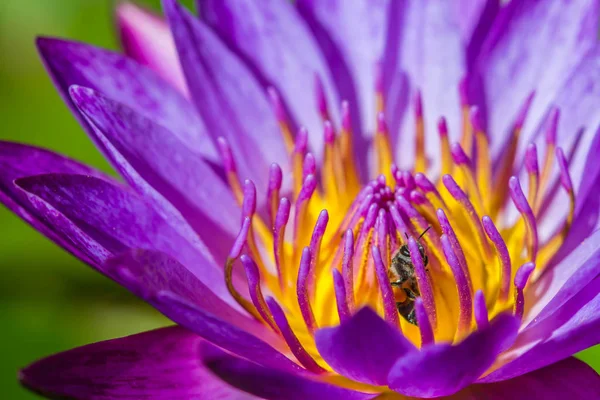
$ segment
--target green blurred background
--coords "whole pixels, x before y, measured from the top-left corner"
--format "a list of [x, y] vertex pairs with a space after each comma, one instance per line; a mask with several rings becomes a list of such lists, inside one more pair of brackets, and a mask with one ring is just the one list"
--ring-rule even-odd
[[[28, 399], [37, 397], [21, 389], [16, 379], [18, 369], [37, 358], [91, 342], [122, 336], [169, 324], [167, 320], [121, 288], [84, 265], [43, 237], [5, 209], [0, 207], [0, 312], [0, 385], [5, 399]], [[109, 48], [118, 49], [112, 16], [113, 0], [3, 0], [0, 4], [0, 115], [1, 127], [0, 138], [39, 145], [62, 153], [107, 171], [112, 170], [78, 125], [58, 96], [44, 70], [34, 47], [34, 38], [39, 34], [71, 38]], [[587, 362], [600, 371], [600, 346], [579, 354]], [[159, 0], [139, 0], [138, 2], [159, 10]], [[191, 7], [192, 0], [182, 2]]]
[[[16, 378], [18, 369], [43, 356], [95, 341], [127, 335], [169, 324], [168, 320], [118, 286], [75, 259], [0, 206], [0, 348], [0, 386], [3, 399], [30, 399], [38, 398], [20, 387]], [[104, 47], [118, 49], [118, 44], [113, 23], [113, 0], [1, 0], [0, 6], [0, 138], [39, 145], [62, 153], [111, 173], [111, 168], [86, 136], [57, 94], [44, 70], [34, 46], [34, 39], [38, 34], [72, 38]], [[142, 0], [138, 2], [160, 10], [159, 0]], [[190, 7], [192, 0], [184, 2]]]

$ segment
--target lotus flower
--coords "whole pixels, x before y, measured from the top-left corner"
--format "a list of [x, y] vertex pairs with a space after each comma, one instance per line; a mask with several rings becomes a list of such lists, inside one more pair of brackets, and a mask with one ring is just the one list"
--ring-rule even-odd
[[120, 283], [174, 321], [178, 325], [83, 347], [37, 361], [20, 372], [22, 384], [48, 397], [99, 399], [379, 399], [448, 397], [454, 399], [600, 398], [599, 374], [570, 355], [600, 342], [600, 267], [599, 194], [600, 54], [597, 42], [599, 2], [513, 0], [501, 8], [496, 1], [370, 1], [198, 0], [199, 19], [172, 0], [163, 0], [165, 20], [127, 2], [118, 6], [117, 18], [126, 55], [60, 39], [40, 38], [37, 44], [48, 71], [73, 114], [123, 178], [124, 183], [60, 155], [22, 144], [1, 143], [2, 201], [28, 223], [104, 275]]

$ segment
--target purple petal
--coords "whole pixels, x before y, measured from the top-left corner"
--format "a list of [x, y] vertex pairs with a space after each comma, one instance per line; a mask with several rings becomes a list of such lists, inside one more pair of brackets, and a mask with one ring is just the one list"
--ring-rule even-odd
[[173, 205], [194, 229], [220, 265], [223, 265], [239, 224], [239, 209], [229, 189], [205, 162], [180, 141], [169, 131], [126, 106], [110, 99], [90, 89], [74, 86], [69, 90], [73, 101], [87, 119], [99, 142], [103, 143], [116, 168], [137, 191], [147, 196], [168, 221], [176, 221], [171, 210]]
[[249, 63], [263, 84], [275, 86], [287, 105], [297, 125], [303, 125], [308, 129], [311, 151], [319, 160], [322, 155], [322, 124], [317, 96], [314, 89], [316, 75], [320, 78], [329, 106], [329, 112], [337, 111], [339, 102], [327, 64], [307, 26], [289, 2], [276, 0], [255, 1], [251, 0], [196, 0], [201, 18], [209, 25]]
[[[76, 110], [67, 92], [70, 85], [80, 85], [94, 89], [130, 107], [146, 117], [167, 128], [191, 149], [209, 160], [217, 160], [216, 153], [202, 121], [193, 107], [180, 92], [162, 79], [153, 71], [122, 55], [85, 44], [52, 38], [38, 38], [37, 45], [44, 62], [59, 92], [70, 108]], [[83, 126], [92, 134], [88, 125], [76, 114]]]
[[456, 345], [444, 344], [436, 344], [425, 347], [417, 352], [411, 352], [397, 360], [389, 374], [389, 387], [403, 395], [428, 398], [453, 394], [472, 383], [491, 366], [498, 354], [512, 344], [516, 335], [519, 325], [519, 321], [511, 315], [501, 314], [485, 329], [474, 332], [462, 342]]
[[600, 342], [600, 277], [600, 231], [596, 231], [582, 243], [565, 259], [545, 272], [535, 284], [530, 286], [526, 292], [525, 304], [527, 308], [526, 317], [523, 324], [526, 328], [520, 332], [512, 348], [503, 354], [497, 363], [502, 366], [482, 380], [487, 382], [507, 379], [550, 364]]
[[405, 94], [407, 89], [397, 81], [404, 79], [401, 72], [406, 71], [413, 95], [417, 89], [422, 93], [426, 139], [426, 151], [433, 163], [432, 168], [436, 170], [439, 157], [439, 143], [436, 124], [441, 115], [446, 118], [451, 141], [456, 140], [460, 132], [461, 108], [458, 87], [466, 72], [466, 49], [457, 20], [453, 2], [441, 1], [417, 1], [413, 2], [392, 2], [390, 21], [395, 21], [389, 27], [384, 70], [388, 88], [387, 101], [387, 116], [392, 137], [397, 137], [401, 131], [405, 134], [399, 139], [403, 146], [396, 146], [396, 160], [405, 160], [406, 164], [399, 167], [405, 168], [412, 163], [412, 152], [405, 150], [414, 148], [415, 127], [414, 112], [403, 112], [407, 104]]
[[526, 317], [524, 321], [524, 326], [528, 326], [533, 321], [542, 319], [556, 311], [597, 277], [600, 273], [600, 231], [596, 231], [586, 239], [562, 261], [544, 273], [527, 291], [527, 295], [525, 299], [526, 311]]
[[521, 332], [512, 348], [501, 356], [497, 363], [504, 364], [481, 381], [487, 382], [505, 380], [551, 364], [555, 362], [587, 348], [600, 343], [600, 278], [597, 277], [557, 310], [550, 315]]
[[[600, 150], [600, 136], [599, 132], [600, 122], [600, 89], [596, 84], [600, 78], [600, 71], [597, 67], [600, 62], [600, 47], [596, 46], [593, 50], [589, 51], [572, 71], [554, 98], [553, 105], [561, 110], [556, 141], [568, 156], [575, 148], [572, 160], [569, 164], [569, 173], [574, 184], [576, 194], [577, 214], [589, 199], [593, 201], [598, 197], [597, 192], [592, 184], [600, 174], [600, 163], [596, 162], [597, 155]], [[565, 198], [562, 192], [558, 196], [553, 196], [552, 201], [545, 211], [540, 223], [540, 231], [553, 232], [563, 220], [557, 216], [566, 215]], [[541, 127], [536, 131], [537, 135], [535, 140], [541, 155], [546, 149], [545, 142]], [[554, 174], [553, 181], [558, 181], [558, 174]]]
[[500, 7], [500, 0], [460, 0], [456, 2], [455, 11], [457, 15], [457, 19], [463, 39], [466, 43], [469, 43], [468, 54], [469, 61], [473, 61], [473, 59], [477, 54], [493, 22], [496, 17]]
[[127, 189], [93, 177], [80, 175], [48, 174], [19, 179], [15, 183], [26, 192], [30, 203], [44, 222], [52, 227], [60, 236], [89, 257], [96, 265], [100, 265], [110, 257], [132, 248], [146, 248], [165, 252], [190, 268], [195, 269], [195, 274], [219, 296], [223, 298], [230, 298], [224, 283], [222, 269], [216, 265], [205, 249], [192, 244], [171, 227], [146, 201]]
[[0, 202], [36, 229], [79, 258], [91, 264], [92, 260], [72, 246], [70, 242], [64, 240], [53, 231], [53, 227], [45, 223], [42, 219], [38, 218], [38, 213], [29, 202], [25, 193], [13, 184], [15, 180], [24, 177], [47, 173], [69, 173], [93, 176], [97, 178], [112, 181], [112, 179], [99, 171], [53, 152], [39, 148], [22, 144], [0, 141]]
[[259, 192], [266, 192], [268, 185], [268, 174], [270, 163], [277, 163], [286, 169], [289, 163], [281, 132], [264, 90], [246, 67], [220, 40], [210, 29], [173, 0], [163, 0], [163, 7], [170, 24], [191, 95], [198, 111], [205, 121], [209, 133], [215, 140], [222, 136], [227, 140], [233, 150], [241, 180], [248, 178], [255, 183]]
[[336, 83], [345, 99], [349, 100], [351, 106], [357, 108], [351, 112], [354, 116], [358, 110], [360, 114], [360, 133], [364, 136], [370, 136], [375, 132], [376, 118], [376, 82], [380, 73], [378, 66], [382, 58], [387, 31], [387, 19], [390, 0], [369, 1], [365, 0], [353, 1], [337, 0], [331, 1], [301, 0], [296, 3], [299, 11], [307, 22], [318, 41], [331, 69], [335, 74]]
[[482, 385], [473, 385], [457, 395], [455, 400], [503, 400], [507, 399], [516, 400], [547, 399], [566, 398], [572, 400], [586, 400], [600, 397], [600, 376], [590, 367], [581, 361], [574, 358], [569, 358], [546, 367], [506, 381]]
[[[577, 180], [578, 186], [576, 193], [576, 208], [575, 212], [577, 217], [581, 217], [586, 206], [591, 202], [597, 202], [599, 197], [598, 192], [600, 176], [600, 163], [595, 162], [597, 156], [600, 152], [600, 125], [594, 132], [592, 142], [588, 145], [587, 156], [583, 156], [582, 152], [585, 152], [583, 146], [578, 146], [581, 150], [574, 156], [569, 165], [569, 173], [572, 178], [578, 175], [582, 178]], [[596, 210], [600, 209], [596, 205]], [[583, 172], [578, 174], [579, 170]]]
[[121, 41], [125, 54], [142, 64], [152, 69], [188, 97], [187, 87], [179, 62], [174, 42], [167, 23], [162, 18], [147, 10], [132, 3], [125, 2], [117, 5], [116, 11], [117, 21]]
[[[560, 88], [585, 55], [597, 41], [598, 3], [594, 1], [586, 2], [552, 2], [532, 0], [511, 2], [502, 9], [483, 47], [478, 66], [485, 92], [483, 102], [486, 106], [491, 149], [493, 157], [499, 154], [520, 106], [534, 90], [536, 94], [528, 114], [527, 123], [521, 136], [522, 143], [529, 143], [532, 135]], [[579, 129], [576, 125], [570, 129]]]
[[230, 324], [255, 335], [265, 338], [277, 338], [262, 324], [248, 316], [245, 312], [241, 313], [213, 293], [212, 289], [208, 287], [201, 281], [202, 269], [202, 264], [207, 262], [199, 257], [194, 267], [185, 267], [174, 259], [163, 253], [147, 250], [134, 249], [109, 259], [104, 265], [106, 272], [114, 279], [143, 299], [149, 299], [155, 292], [168, 291], [195, 306]]
[[22, 370], [19, 376], [21, 383], [35, 392], [52, 398], [105, 399], [139, 399], [143, 398], [164, 399], [216, 400], [221, 399], [250, 399], [254, 397], [238, 391], [216, 378], [201, 364], [198, 354], [202, 339], [195, 334], [180, 327], [175, 326], [156, 330], [122, 338], [92, 344], [60, 353], [38, 361]]
[[193, 331], [211, 343], [232, 353], [251, 360], [255, 363], [279, 370], [297, 373], [304, 370], [272, 346], [277, 346], [278, 349], [285, 350], [281, 345], [281, 340], [277, 338], [271, 341], [272, 335], [262, 336], [269, 344], [261, 339], [198, 308], [169, 291], [163, 291], [158, 293], [150, 293], [146, 300], [156, 308], [175, 322]]
[[226, 382], [234, 387], [267, 400], [304, 400], [308, 399], [315, 400], [363, 400], [375, 398], [377, 394], [360, 393], [353, 390], [336, 386], [320, 381], [315, 380], [313, 375], [293, 373], [272, 368], [260, 366], [250, 361], [235, 357], [223, 352], [214, 346], [207, 345], [203, 347], [202, 356], [206, 367]]
[[397, 359], [416, 349], [398, 330], [379, 317], [372, 309], [365, 307], [359, 311], [347, 321], [336, 327], [319, 329], [316, 333], [315, 341], [320, 354], [327, 363], [338, 373], [351, 379], [375, 385], [385, 385], [390, 369]]
[[[552, 259], [550, 269], [554, 268], [554, 265], [560, 265], [563, 259], [567, 256], [595, 231], [600, 229], [600, 198], [596, 188], [600, 188], [600, 173], [595, 180], [586, 181], [586, 187], [589, 183], [589, 190], [584, 202], [578, 203], [582, 205], [576, 209], [576, 215], [570, 230], [565, 241]], [[588, 162], [591, 164], [598, 153], [596, 152], [588, 156]], [[597, 136], [598, 144], [600, 144], [600, 135]], [[576, 197], [577, 200], [584, 195]], [[595, 145], [594, 148], [599, 148]], [[587, 190], [583, 187], [582, 190]]]

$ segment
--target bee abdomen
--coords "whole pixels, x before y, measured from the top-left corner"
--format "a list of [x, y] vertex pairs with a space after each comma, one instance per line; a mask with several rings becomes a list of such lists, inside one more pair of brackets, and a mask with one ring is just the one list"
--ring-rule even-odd
[[399, 313], [403, 317], [410, 323], [416, 326], [418, 326], [415, 313], [414, 306], [414, 301], [409, 300], [402, 302], [396, 302], [396, 306]]

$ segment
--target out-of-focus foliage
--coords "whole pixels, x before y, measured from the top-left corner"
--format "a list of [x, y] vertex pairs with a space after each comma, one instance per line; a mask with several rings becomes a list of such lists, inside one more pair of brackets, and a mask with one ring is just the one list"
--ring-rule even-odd
[[[18, 369], [37, 358], [91, 342], [125, 335], [168, 324], [167, 320], [115, 284], [90, 269], [37, 233], [4, 208], [0, 208], [0, 316], [0, 386], [5, 399], [27, 399], [36, 397], [19, 387], [16, 377]], [[2, 0], [0, 6], [0, 138], [35, 144], [63, 153], [107, 171], [111, 169], [78, 125], [57, 94], [45, 72], [35, 49], [34, 39], [38, 34], [71, 38], [109, 48], [118, 48], [114, 27], [112, 23], [114, 2], [109, 0]], [[596, 347], [581, 354], [582, 359], [600, 370], [600, 348]], [[158, 9], [160, 0], [137, 0], [142, 4]], [[192, 0], [182, 2], [191, 7]]]

